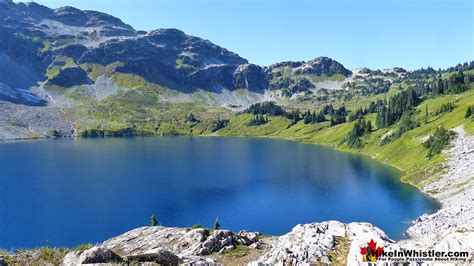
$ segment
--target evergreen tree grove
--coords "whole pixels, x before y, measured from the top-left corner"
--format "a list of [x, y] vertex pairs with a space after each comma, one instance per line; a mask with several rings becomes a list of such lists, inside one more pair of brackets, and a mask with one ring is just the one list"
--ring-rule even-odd
[[363, 118], [359, 118], [357, 122], [354, 125], [352, 129], [346, 137], [343, 142], [347, 144], [349, 147], [354, 148], [361, 148], [363, 145], [361, 138], [362, 136], [366, 134], [370, 134], [372, 131], [372, 125], [370, 120], [366, 122]]
[[424, 147], [428, 149], [427, 157], [430, 158], [435, 155], [441, 153], [441, 152], [449, 143], [451, 136], [455, 134], [453, 132], [448, 130], [443, 127], [438, 127], [433, 135], [430, 136], [428, 140], [423, 143]]

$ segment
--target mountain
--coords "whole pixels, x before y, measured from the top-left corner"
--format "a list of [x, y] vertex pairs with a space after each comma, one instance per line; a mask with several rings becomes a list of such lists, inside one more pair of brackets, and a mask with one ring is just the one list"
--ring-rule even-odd
[[[422, 91], [428, 91], [432, 81], [446, 72], [429, 69], [410, 72], [400, 68], [381, 70], [358, 69], [348, 70], [340, 63], [328, 57], [320, 57], [307, 61], [286, 61], [267, 66], [258, 66], [236, 54], [205, 39], [188, 35], [177, 29], [137, 30], [115, 17], [104, 13], [68, 7], [53, 9], [34, 3], [15, 3], [9, 0], [0, 0], [0, 112], [4, 114], [0, 119], [0, 139], [79, 135], [89, 136], [138, 134], [143, 135], [189, 135], [212, 134], [226, 126], [230, 119], [257, 102], [273, 101], [283, 107], [286, 115], [285, 127], [292, 127], [304, 114], [298, 110], [319, 111], [330, 104], [337, 108], [343, 106], [350, 110], [342, 110], [330, 125], [341, 123], [348, 115], [372, 101], [400, 92], [402, 88], [423, 86]], [[324, 121], [321, 115], [312, 114], [312, 120]], [[459, 69], [471, 70], [471, 65], [461, 65]], [[259, 117], [255, 124], [265, 123], [264, 117]]]
[[80, 10], [72, 7], [64, 7], [53, 9], [34, 3], [16, 3], [6, 0], [0, 1], [0, 33], [2, 37], [0, 44], [0, 82], [12, 89], [26, 89], [38, 85], [55, 90], [93, 84], [97, 80], [93, 69], [110, 67], [109, 77], [116, 73], [134, 74], [148, 82], [181, 92], [190, 93], [199, 90], [218, 92], [224, 90], [233, 91], [237, 89], [244, 89], [262, 94], [269, 89], [277, 90], [285, 87], [287, 83], [299, 88], [290, 90], [296, 92], [314, 87], [309, 79], [294, 78], [281, 80], [281, 69], [287, 66], [291, 66], [290, 72], [294, 72], [296, 76], [307, 75], [311, 77], [340, 75], [345, 78], [352, 73], [339, 63], [327, 58], [320, 58], [307, 62], [286, 62], [266, 67], [250, 64], [247, 60], [228, 50], [203, 39], [187, 35], [178, 29], [160, 29], [148, 32], [135, 30], [131, 26], [112, 16], [101, 12]]

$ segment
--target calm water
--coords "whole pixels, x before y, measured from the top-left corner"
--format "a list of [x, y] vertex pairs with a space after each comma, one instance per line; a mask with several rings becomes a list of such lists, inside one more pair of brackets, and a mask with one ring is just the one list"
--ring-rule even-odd
[[288, 141], [265, 139], [164, 137], [159, 138], [105, 139], [90, 139], [34, 141], [0, 144], [0, 248], [32, 247], [41, 245], [72, 246], [82, 243], [99, 242], [134, 228], [148, 224], [153, 212], [161, 224], [168, 226], [190, 226], [196, 223], [211, 227], [217, 216], [225, 229], [259, 231], [269, 234], [284, 234], [297, 224], [335, 219], [345, 222], [360, 221], [370, 222], [382, 228], [391, 238], [400, 238], [408, 225], [408, 221], [427, 211], [433, 211], [436, 205], [415, 189], [398, 181], [398, 172], [365, 157], [338, 152], [328, 148]]

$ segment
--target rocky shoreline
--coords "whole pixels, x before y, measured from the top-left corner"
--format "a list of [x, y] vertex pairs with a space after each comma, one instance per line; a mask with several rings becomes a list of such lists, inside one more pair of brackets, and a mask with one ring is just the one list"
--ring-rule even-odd
[[462, 126], [452, 129], [456, 133], [456, 137], [451, 143], [451, 147], [443, 152], [449, 157], [448, 161], [444, 164], [444, 169], [438, 176], [434, 176], [423, 184], [422, 190], [440, 202], [441, 208], [435, 213], [429, 215], [425, 214], [416, 219], [411, 227], [407, 230], [408, 240], [401, 241], [401, 244], [411, 247], [440, 250], [469, 251], [471, 255], [471, 260], [474, 253], [474, 144], [474, 137], [467, 134], [464, 130]]

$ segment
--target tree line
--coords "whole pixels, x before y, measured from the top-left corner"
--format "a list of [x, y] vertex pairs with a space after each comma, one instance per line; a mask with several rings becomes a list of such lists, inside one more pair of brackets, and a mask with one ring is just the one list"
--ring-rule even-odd
[[378, 108], [376, 119], [376, 126], [379, 128], [385, 128], [394, 124], [398, 122], [404, 113], [412, 109], [417, 106], [420, 102], [420, 98], [416, 92], [413, 88], [408, 88], [410, 89], [404, 90], [393, 96], [389, 98], [388, 102], [384, 101], [381, 107]]
[[459, 70], [458, 72], [453, 73], [447, 78], [443, 78], [439, 75], [437, 79], [433, 82], [432, 87], [432, 91], [435, 96], [439, 95], [461, 93], [468, 90], [469, 88], [468, 84], [469, 80], [467, 80], [465, 75], [464, 75], [463, 71]]
[[305, 124], [312, 124], [319, 123], [327, 121], [326, 115], [330, 116], [330, 126], [341, 124], [346, 122], [346, 118], [348, 114], [348, 111], [344, 105], [338, 108], [334, 108], [332, 104], [324, 106], [321, 111], [317, 112], [308, 110], [307, 112], [303, 114], [303, 119]]
[[[243, 113], [249, 113], [258, 116], [268, 115], [273, 116], [282, 116], [292, 120], [294, 124], [301, 120], [301, 115], [299, 110], [285, 111], [282, 107], [278, 105], [274, 102], [259, 102], [261, 103], [256, 103], [248, 107]], [[260, 121], [262, 117], [255, 117], [255, 119]], [[268, 123], [268, 116], [266, 119]], [[256, 122], [259, 123], [261, 122]]]

